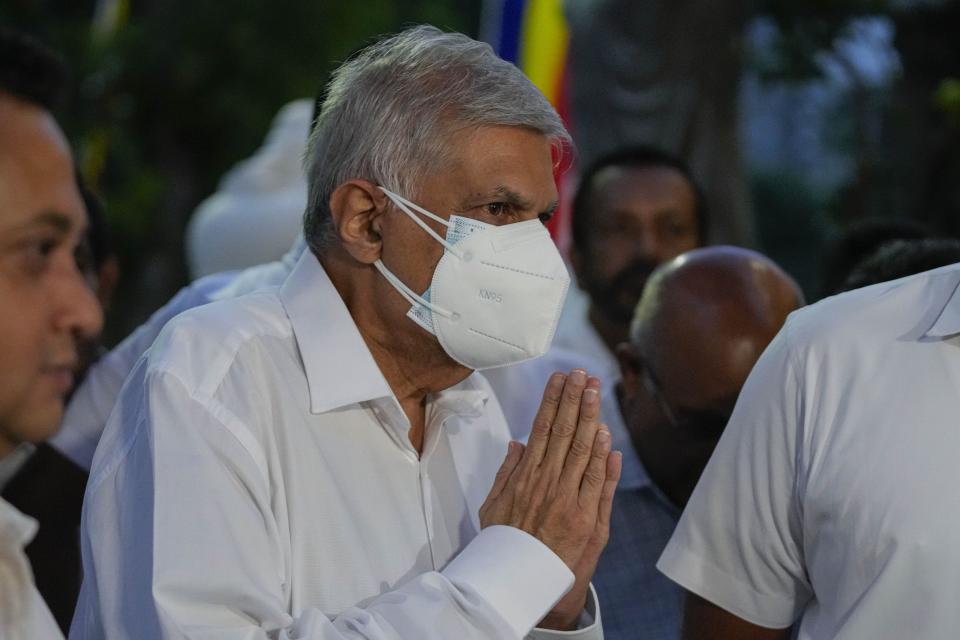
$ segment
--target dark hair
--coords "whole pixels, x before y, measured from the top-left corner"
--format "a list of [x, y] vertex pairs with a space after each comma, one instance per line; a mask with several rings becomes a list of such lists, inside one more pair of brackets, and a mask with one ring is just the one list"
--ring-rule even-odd
[[650, 146], [638, 145], [618, 149], [600, 157], [587, 167], [581, 176], [578, 189], [572, 204], [571, 236], [574, 246], [581, 251], [586, 251], [591, 225], [591, 208], [589, 203], [593, 193], [593, 183], [598, 173], [609, 167], [627, 167], [634, 168], [657, 167], [673, 169], [682, 175], [689, 183], [695, 195], [695, 212], [697, 220], [697, 228], [700, 244], [705, 244], [708, 231], [708, 217], [704, 194], [684, 161], [660, 149]]
[[77, 186], [86, 208], [88, 222], [87, 233], [87, 241], [89, 248], [89, 257], [94, 270], [99, 271], [107, 260], [115, 256], [107, 222], [105, 209], [102, 199], [86, 185], [78, 172], [76, 176]]
[[821, 292], [825, 296], [834, 294], [843, 290], [844, 284], [856, 267], [885, 244], [894, 240], [906, 240], [932, 238], [935, 234], [930, 228], [915, 220], [904, 218], [868, 218], [851, 223], [829, 248], [824, 262]]
[[50, 111], [56, 107], [63, 93], [66, 77], [66, 69], [61, 59], [37, 41], [23, 34], [0, 27], [0, 92]]
[[960, 240], [949, 238], [929, 238], [918, 240], [896, 240], [886, 243], [856, 266], [841, 287], [841, 292], [889, 281], [894, 280], [958, 262], [960, 262]]

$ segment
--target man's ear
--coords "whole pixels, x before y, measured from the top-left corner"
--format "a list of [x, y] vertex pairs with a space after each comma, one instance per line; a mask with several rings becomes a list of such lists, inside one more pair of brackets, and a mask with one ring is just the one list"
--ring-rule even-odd
[[389, 200], [375, 184], [367, 180], [356, 179], [345, 182], [336, 188], [330, 198], [330, 209], [337, 235], [344, 250], [357, 261], [366, 264], [373, 264], [380, 256], [382, 249], [379, 218], [388, 208]]

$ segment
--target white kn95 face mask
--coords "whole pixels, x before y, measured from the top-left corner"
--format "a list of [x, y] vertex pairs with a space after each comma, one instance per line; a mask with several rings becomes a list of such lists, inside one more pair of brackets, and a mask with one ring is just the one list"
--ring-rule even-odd
[[[547, 351], [552, 340], [570, 281], [569, 274], [548, 232], [539, 219], [498, 226], [455, 215], [446, 220], [381, 187], [392, 202], [435, 240], [444, 246], [444, 255], [436, 266], [430, 287], [421, 296], [402, 283], [379, 259], [374, 265], [387, 280], [412, 306], [407, 316], [436, 336], [443, 349], [453, 360], [471, 369], [480, 370], [513, 364], [541, 356]], [[446, 238], [441, 237], [421, 219], [421, 214], [447, 227]]]

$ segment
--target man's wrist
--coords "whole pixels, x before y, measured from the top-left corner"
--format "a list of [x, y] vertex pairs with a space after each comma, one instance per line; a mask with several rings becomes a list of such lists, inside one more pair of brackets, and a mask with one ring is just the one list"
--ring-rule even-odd
[[538, 625], [538, 628], [561, 631], [568, 631], [577, 629], [583, 611], [582, 609], [573, 614], [553, 612], [549, 613]]

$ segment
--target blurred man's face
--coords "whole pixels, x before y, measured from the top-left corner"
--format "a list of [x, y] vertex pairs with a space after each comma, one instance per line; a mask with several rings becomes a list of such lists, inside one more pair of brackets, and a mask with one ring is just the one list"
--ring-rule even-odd
[[600, 171], [594, 178], [589, 201], [591, 226], [586, 250], [572, 254], [572, 260], [580, 285], [590, 296], [592, 304], [611, 321], [628, 325], [634, 308], [642, 293], [647, 278], [658, 265], [700, 245], [696, 207], [696, 195], [688, 180], [679, 171], [665, 167], [649, 167], [637, 168], [612, 166]]
[[41, 441], [55, 432], [62, 415], [64, 394], [71, 388], [77, 359], [76, 339], [98, 333], [102, 324], [101, 310], [76, 265], [74, 253], [81, 240], [86, 222], [82, 201], [76, 187], [68, 144], [52, 117], [45, 111], [0, 93], [0, 457], [22, 441]]

